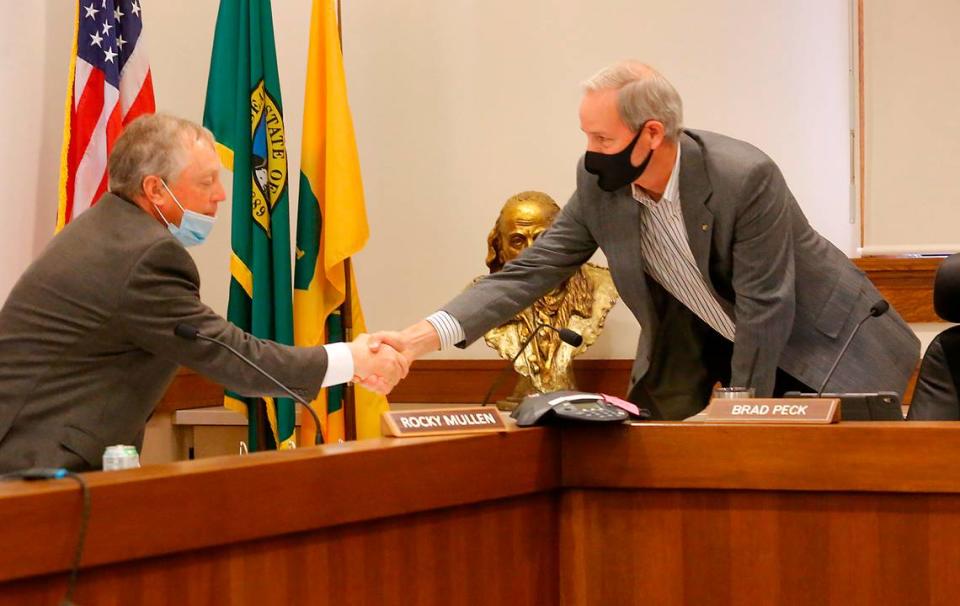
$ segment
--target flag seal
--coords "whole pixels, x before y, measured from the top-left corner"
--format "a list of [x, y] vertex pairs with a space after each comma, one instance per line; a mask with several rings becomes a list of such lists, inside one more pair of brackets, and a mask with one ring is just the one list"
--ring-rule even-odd
[[270, 235], [270, 218], [273, 210], [286, 188], [288, 175], [284, 128], [281, 111], [276, 102], [266, 89], [262, 78], [251, 94], [250, 98], [252, 131], [251, 135], [252, 201], [251, 211], [253, 219]]

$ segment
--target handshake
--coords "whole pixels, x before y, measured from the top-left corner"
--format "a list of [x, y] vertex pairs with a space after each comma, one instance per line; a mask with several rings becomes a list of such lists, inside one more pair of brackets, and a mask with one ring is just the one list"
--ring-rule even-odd
[[353, 382], [358, 384], [371, 391], [384, 394], [389, 393], [399, 381], [407, 376], [413, 358], [404, 354], [409, 352], [409, 345], [399, 333], [383, 332], [375, 335], [363, 334], [355, 338], [353, 342], [348, 344], [354, 361], [354, 373]]
[[440, 347], [439, 335], [429, 323], [424, 320], [408, 327], [401, 332], [384, 331], [371, 334], [362, 334], [348, 344], [354, 360], [354, 374], [353, 381], [367, 389], [378, 393], [387, 394], [408, 374], [411, 363], [421, 356]]

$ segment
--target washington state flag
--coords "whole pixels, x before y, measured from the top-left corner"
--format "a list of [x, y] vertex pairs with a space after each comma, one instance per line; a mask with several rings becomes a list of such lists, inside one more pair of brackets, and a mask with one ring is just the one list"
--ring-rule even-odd
[[[221, 0], [213, 45], [203, 123], [216, 136], [221, 162], [233, 173], [232, 190], [230, 281], [227, 319], [255, 336], [287, 344], [293, 344], [290, 233], [287, 158], [270, 0]], [[249, 449], [260, 450], [292, 446], [295, 421], [293, 402], [288, 399], [248, 399], [227, 391], [224, 405], [249, 415]]]

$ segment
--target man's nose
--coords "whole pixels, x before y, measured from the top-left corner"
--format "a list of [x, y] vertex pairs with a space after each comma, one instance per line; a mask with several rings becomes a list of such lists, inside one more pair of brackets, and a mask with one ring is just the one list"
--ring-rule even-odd
[[218, 181], [212, 198], [215, 203], [219, 203], [225, 200], [226, 196], [225, 192], [225, 188], [223, 187], [222, 182]]

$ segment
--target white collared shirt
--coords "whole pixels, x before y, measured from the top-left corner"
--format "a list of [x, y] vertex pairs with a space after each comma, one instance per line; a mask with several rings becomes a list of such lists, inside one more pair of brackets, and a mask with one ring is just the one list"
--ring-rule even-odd
[[322, 387], [327, 387], [351, 381], [354, 375], [354, 361], [351, 352], [347, 343], [340, 343], [323, 344], [328, 356], [327, 370], [322, 383]]

